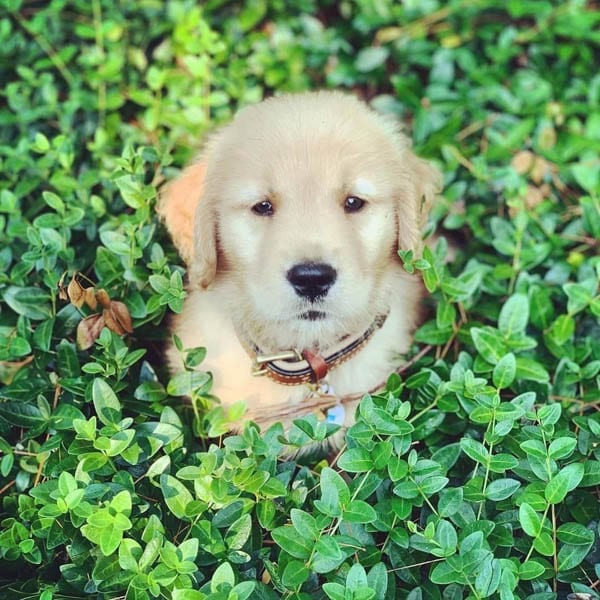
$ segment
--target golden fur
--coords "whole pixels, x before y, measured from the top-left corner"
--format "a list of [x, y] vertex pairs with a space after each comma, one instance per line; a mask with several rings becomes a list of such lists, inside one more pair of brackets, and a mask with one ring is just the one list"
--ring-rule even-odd
[[[264, 352], [319, 347], [324, 354], [343, 334], [361, 335], [379, 314], [389, 310], [389, 317], [362, 351], [329, 373], [327, 381], [339, 396], [364, 392], [383, 382], [409, 348], [422, 294], [419, 282], [405, 273], [397, 254], [398, 249], [420, 250], [422, 223], [440, 183], [439, 175], [429, 164], [413, 155], [408, 139], [394, 125], [351, 96], [329, 91], [276, 97], [239, 111], [234, 121], [211, 137], [198, 161], [185, 169], [163, 192], [159, 209], [178, 249], [189, 266], [189, 293], [182, 313], [175, 318], [173, 330], [187, 347], [206, 346], [209, 352], [202, 368], [213, 372], [215, 393], [225, 406], [244, 399], [248, 407], [247, 416], [268, 425], [283, 406], [297, 406], [296, 417], [302, 415], [302, 403], [311, 392], [308, 386], [285, 387], [268, 379], [251, 375], [251, 361], [241, 345], [233, 324], [240, 323]], [[328, 294], [317, 303], [328, 317], [313, 322], [299, 316], [309, 308], [309, 302], [295, 294], [285, 275], [292, 265], [304, 261], [324, 262], [333, 265], [339, 274]], [[360, 212], [347, 214], [342, 207], [348, 195], [357, 195], [368, 202]], [[276, 208], [272, 217], [254, 215], [250, 207], [268, 198]], [[172, 347], [167, 354], [173, 370], [181, 368], [179, 355]], [[346, 407], [346, 426], [353, 422], [354, 406]]]

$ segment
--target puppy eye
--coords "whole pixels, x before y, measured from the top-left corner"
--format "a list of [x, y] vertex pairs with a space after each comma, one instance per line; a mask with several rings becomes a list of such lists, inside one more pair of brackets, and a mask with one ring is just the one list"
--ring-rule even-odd
[[344, 205], [344, 209], [346, 213], [352, 213], [360, 211], [366, 203], [366, 201], [356, 196], [348, 196], [345, 201]]
[[260, 216], [271, 216], [274, 212], [274, 208], [272, 204], [268, 199], [253, 205], [251, 211]]

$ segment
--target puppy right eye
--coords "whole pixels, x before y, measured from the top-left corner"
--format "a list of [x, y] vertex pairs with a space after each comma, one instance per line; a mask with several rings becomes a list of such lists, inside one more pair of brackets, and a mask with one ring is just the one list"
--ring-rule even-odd
[[274, 214], [274, 208], [272, 204], [268, 199], [253, 205], [251, 211], [260, 216], [270, 216]]

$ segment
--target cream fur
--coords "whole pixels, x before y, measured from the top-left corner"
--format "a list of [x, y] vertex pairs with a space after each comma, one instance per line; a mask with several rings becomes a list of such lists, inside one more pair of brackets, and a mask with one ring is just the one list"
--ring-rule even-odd
[[[404, 272], [397, 256], [398, 248], [420, 250], [422, 224], [440, 183], [439, 173], [412, 153], [408, 139], [393, 125], [353, 97], [333, 92], [319, 92], [273, 98], [240, 111], [232, 123], [213, 135], [198, 162], [187, 168], [163, 193], [159, 209], [179, 251], [190, 267], [190, 286], [183, 312], [175, 318], [173, 331], [181, 338], [185, 347], [207, 346], [208, 354], [202, 368], [214, 373], [214, 392], [226, 406], [243, 399], [248, 405], [247, 417], [259, 420], [263, 426], [276, 419], [278, 406], [298, 405], [297, 417], [302, 414], [302, 402], [310, 392], [308, 386], [287, 387], [250, 374], [251, 361], [237, 339], [233, 322], [241, 323], [264, 352], [319, 347], [324, 354], [344, 334], [360, 335], [379, 313], [389, 310], [388, 319], [363, 350], [329, 374], [327, 380], [338, 395], [362, 393], [384, 381], [410, 346], [411, 334], [417, 322], [421, 292], [420, 284]], [[338, 272], [337, 280], [318, 307], [328, 315], [324, 320], [308, 321], [299, 316], [314, 306], [296, 295], [285, 274], [295, 263], [307, 261], [329, 262]], [[368, 202], [361, 212], [348, 214], [342, 209], [346, 196], [357, 195]], [[272, 217], [256, 216], [250, 208], [268, 197], [276, 209]], [[172, 347], [167, 353], [172, 369], [180, 369], [178, 354]], [[353, 410], [347, 407], [346, 425], [353, 423]]]

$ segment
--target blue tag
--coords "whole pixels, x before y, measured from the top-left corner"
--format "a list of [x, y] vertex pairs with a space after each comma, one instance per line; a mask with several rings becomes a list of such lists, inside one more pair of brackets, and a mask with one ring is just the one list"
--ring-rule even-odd
[[343, 426], [345, 421], [345, 408], [340, 404], [332, 407], [327, 410], [326, 417], [327, 422], [330, 423]]

